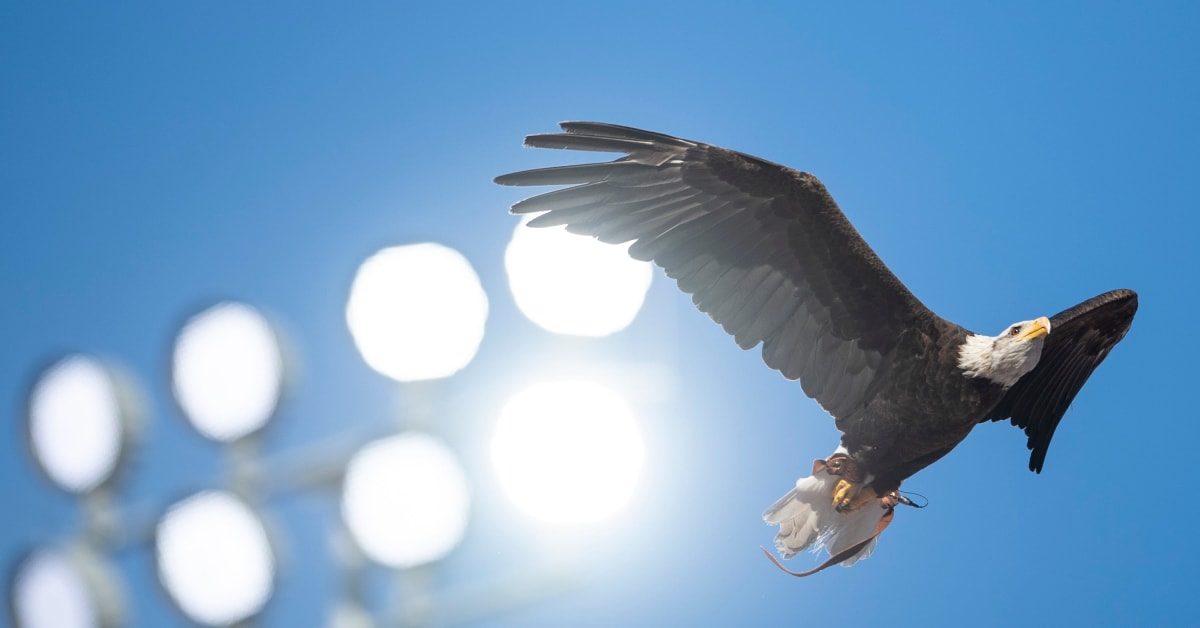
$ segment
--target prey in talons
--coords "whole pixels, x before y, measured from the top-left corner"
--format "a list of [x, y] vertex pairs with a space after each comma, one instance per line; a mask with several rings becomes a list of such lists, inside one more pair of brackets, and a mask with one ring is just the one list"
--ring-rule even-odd
[[850, 513], [873, 501], [878, 500], [880, 496], [870, 484], [874, 477], [868, 474], [864, 475], [856, 461], [849, 456], [840, 448], [839, 451], [820, 463], [830, 474], [838, 476], [839, 480], [834, 487], [832, 502], [835, 510], [840, 513]]

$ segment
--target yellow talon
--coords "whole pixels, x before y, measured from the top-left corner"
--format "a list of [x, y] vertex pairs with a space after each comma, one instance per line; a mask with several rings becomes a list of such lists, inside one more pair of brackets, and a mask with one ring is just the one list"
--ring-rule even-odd
[[842, 513], [848, 513], [856, 511], [866, 504], [878, 499], [878, 495], [872, 487], [865, 487], [859, 483], [853, 483], [841, 478], [834, 489], [833, 503], [835, 510]]
[[845, 479], [840, 479], [835, 487], [833, 498], [833, 505], [835, 509], [840, 512], [849, 507], [854, 497], [861, 491], [862, 484], [853, 483]]

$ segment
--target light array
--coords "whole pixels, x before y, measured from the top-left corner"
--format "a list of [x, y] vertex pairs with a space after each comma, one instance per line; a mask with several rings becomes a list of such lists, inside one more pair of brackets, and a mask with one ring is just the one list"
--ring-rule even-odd
[[[258, 492], [261, 482], [248, 481], [246, 453], [279, 410], [289, 368], [278, 331], [264, 314], [244, 303], [221, 302], [190, 317], [175, 338], [170, 362], [171, 388], [178, 409], [201, 436], [230, 450], [234, 465], [230, 487], [199, 491], [166, 507], [146, 536], [131, 542], [153, 550], [158, 579], [177, 610], [201, 625], [226, 626], [253, 620], [267, 608], [280, 570], [268, 518], [273, 495]], [[55, 486], [92, 504], [81, 539], [31, 549], [11, 570], [9, 594], [11, 616], [18, 627], [118, 627], [128, 619], [119, 579], [105, 558], [116, 542], [103, 523], [129, 524], [103, 506], [139, 433], [138, 392], [121, 370], [93, 356], [67, 355], [41, 371], [30, 389], [26, 420], [29, 446], [37, 465]], [[564, 523], [598, 520], [613, 515], [632, 497], [644, 450], [633, 413], [616, 394], [589, 381], [536, 383], [517, 395], [499, 412], [492, 444], [492, 460], [502, 486], [518, 509], [542, 521]], [[426, 243], [385, 249], [365, 260], [354, 279], [346, 307], [346, 320], [356, 347], [370, 367], [402, 384], [452, 376], [471, 363], [483, 337], [489, 301], [472, 266], [460, 253], [441, 245]], [[377, 564], [398, 571], [436, 563], [456, 548], [469, 525], [471, 481], [451, 447], [437, 434], [403, 428], [392, 435], [373, 440], [339, 462], [332, 474], [341, 479], [341, 515], [347, 532], [364, 555]], [[564, 244], [558, 234], [519, 227], [505, 255], [509, 281], [520, 309], [535, 323], [557, 333], [599, 336], [627, 327], [640, 308], [649, 283], [649, 266], [630, 262], [619, 248], [575, 238]], [[359, 606], [340, 600], [330, 618], [355, 622], [370, 618]]]

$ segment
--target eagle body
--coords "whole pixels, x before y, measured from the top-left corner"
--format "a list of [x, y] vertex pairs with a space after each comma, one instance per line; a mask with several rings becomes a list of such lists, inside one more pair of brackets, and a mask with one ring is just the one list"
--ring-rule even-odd
[[[842, 435], [838, 465], [820, 465], [764, 513], [767, 522], [781, 526], [775, 544], [786, 559], [802, 549], [822, 547], [847, 566], [870, 553], [878, 537], [870, 533], [894, 504], [900, 483], [952, 450], [980, 422], [1008, 420], [1027, 434], [1031, 469], [1040, 473], [1053, 432], [1084, 382], [1129, 329], [1138, 303], [1132, 290], [1116, 290], [1094, 297], [1053, 316], [1016, 323], [995, 336], [976, 333], [936, 315], [909, 291], [861, 237], [816, 176], [727, 149], [657, 133], [604, 123], [566, 122], [561, 133], [527, 135], [526, 146], [621, 154], [613, 161], [536, 169], [496, 177], [499, 184], [567, 186], [514, 203], [513, 213], [534, 214], [529, 227], [557, 226], [610, 243], [630, 242], [629, 255], [655, 263], [745, 350], [760, 345], [765, 364], [794, 380], [833, 417]], [[881, 508], [866, 507], [877, 498]], [[840, 468], [854, 471], [839, 478]]]
[[844, 433], [842, 443], [865, 472], [874, 476], [873, 486], [880, 495], [898, 489], [902, 481], [943, 456], [966, 437], [971, 430], [1004, 395], [1005, 387], [985, 378], [966, 377], [956, 365], [957, 355], [970, 332], [949, 323], [933, 334], [914, 332], [905, 335], [893, 351], [905, 357], [889, 356], [890, 371], [880, 378], [884, 385], [863, 407], [837, 419], [838, 428]]

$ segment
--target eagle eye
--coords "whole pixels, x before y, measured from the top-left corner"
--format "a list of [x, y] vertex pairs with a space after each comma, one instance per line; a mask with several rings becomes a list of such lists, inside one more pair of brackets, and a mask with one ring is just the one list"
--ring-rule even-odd
[[1010, 330], [1010, 336], [1017, 336], [1020, 332], [1020, 326], [1018, 325], [1014, 325]]

